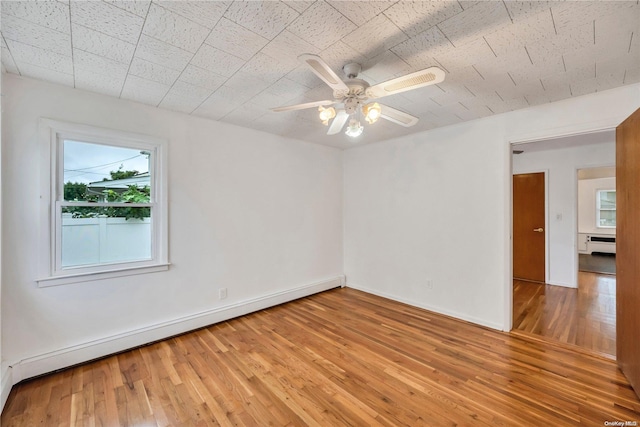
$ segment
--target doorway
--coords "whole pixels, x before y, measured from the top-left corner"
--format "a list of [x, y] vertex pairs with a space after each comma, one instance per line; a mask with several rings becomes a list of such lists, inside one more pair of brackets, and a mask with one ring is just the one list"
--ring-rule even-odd
[[581, 168], [577, 170], [577, 197], [578, 202], [577, 233], [578, 271], [597, 273], [616, 276], [616, 189], [615, 166], [605, 166], [603, 167]]
[[[542, 283], [518, 280], [516, 249], [516, 237], [517, 209], [513, 207], [513, 330], [583, 347], [588, 350], [604, 354], [615, 355], [615, 303], [606, 305], [604, 311], [597, 312], [603, 305], [599, 303], [599, 298], [615, 298], [615, 277], [578, 271], [579, 261], [577, 250], [579, 241], [578, 230], [578, 177], [577, 170], [592, 165], [615, 164], [615, 131], [611, 129], [606, 131], [514, 145], [512, 157], [513, 175], [535, 171], [546, 171], [546, 208], [544, 232], [546, 236], [546, 276]], [[516, 199], [515, 182], [512, 201]]]

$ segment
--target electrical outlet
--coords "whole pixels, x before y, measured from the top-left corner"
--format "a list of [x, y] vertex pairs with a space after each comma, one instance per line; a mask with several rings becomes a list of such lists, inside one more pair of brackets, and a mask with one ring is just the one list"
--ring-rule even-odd
[[434, 289], [433, 288], [433, 281], [430, 279], [426, 281], [426, 288], [430, 290]]
[[227, 290], [226, 288], [223, 288], [219, 289], [219, 298], [220, 300], [228, 298], [227, 297]]

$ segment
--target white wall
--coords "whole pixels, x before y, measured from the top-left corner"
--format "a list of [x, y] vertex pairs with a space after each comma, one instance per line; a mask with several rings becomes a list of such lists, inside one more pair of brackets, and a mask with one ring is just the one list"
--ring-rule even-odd
[[640, 106], [640, 85], [635, 85], [487, 118], [348, 150], [344, 153], [345, 205], [345, 270], [347, 285], [498, 329], [511, 329], [511, 162], [510, 143], [582, 132], [616, 125]]
[[[5, 362], [13, 366], [14, 380], [57, 368], [61, 363], [78, 361], [199, 326], [337, 285], [343, 272], [342, 237], [342, 166], [340, 150], [285, 138], [38, 81], [6, 75], [3, 96], [4, 119], [2, 157], [3, 251], [2, 345]], [[38, 119], [42, 117], [139, 133], [169, 139], [169, 248], [171, 265], [170, 271], [44, 288], [37, 287], [35, 253], [43, 242], [38, 239], [39, 173], [37, 161], [42, 144], [38, 140]], [[219, 288], [228, 288], [228, 299], [218, 300]]]
[[[11, 385], [6, 374], [7, 368], [4, 362], [4, 355], [2, 345], [2, 312], [1, 308], [2, 304], [3, 283], [2, 278], [2, 262], [0, 261], [0, 408], [3, 408], [9, 395]], [[3, 111], [2, 103], [0, 101], [0, 224], [2, 223], [2, 180], [1, 153], [3, 145], [2, 131]], [[3, 83], [6, 72], [4, 65], [0, 65], [0, 99], [4, 98], [4, 90]], [[2, 259], [2, 247], [0, 244], [0, 260]], [[2, 227], [0, 226], [0, 243], [2, 236]], [[0, 23], [1, 21], [1, 12], [0, 14]]]
[[547, 230], [548, 263], [547, 268], [548, 274], [547, 283], [555, 285], [573, 287], [577, 287], [577, 255], [578, 187], [577, 170], [586, 167], [611, 166], [615, 164], [615, 141], [583, 146], [540, 151], [527, 152], [513, 157], [513, 174], [542, 171], [547, 170], [547, 188], [548, 216], [546, 224]]
[[345, 151], [345, 269], [348, 285], [496, 328], [501, 328], [500, 303], [497, 299], [503, 291], [503, 279], [498, 280], [508, 268], [503, 238], [505, 222], [509, 221], [501, 199], [508, 191], [502, 175], [505, 159], [504, 135], [493, 132], [499, 123], [493, 118], [399, 139], [393, 142], [376, 144]]
[[578, 233], [616, 234], [616, 228], [598, 228], [596, 222], [596, 191], [601, 190], [616, 189], [616, 180], [613, 176], [608, 178], [588, 179], [582, 179], [578, 181]]

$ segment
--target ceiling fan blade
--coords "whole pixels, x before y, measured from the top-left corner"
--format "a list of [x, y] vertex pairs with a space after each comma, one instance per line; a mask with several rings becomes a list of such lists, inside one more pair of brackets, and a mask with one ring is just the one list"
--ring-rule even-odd
[[343, 110], [338, 111], [329, 128], [327, 134], [332, 135], [339, 133], [342, 129], [350, 116]]
[[403, 92], [442, 82], [445, 77], [444, 71], [436, 67], [431, 67], [410, 74], [383, 82], [370, 87], [366, 91], [367, 96], [371, 98], [378, 98]]
[[381, 105], [381, 115], [380, 117], [387, 120], [405, 127], [410, 127], [416, 124], [419, 120], [418, 118], [402, 111], [393, 108], [386, 105]]
[[312, 108], [320, 106], [324, 106], [331, 105], [335, 103], [335, 101], [329, 100], [321, 100], [323, 101], [318, 101], [306, 103], [298, 104], [294, 105], [271, 108], [272, 112], [280, 112], [298, 110]]
[[331, 68], [318, 56], [310, 54], [303, 54], [298, 57], [298, 59], [305, 62], [314, 73], [335, 91], [336, 90], [349, 92], [349, 88]]

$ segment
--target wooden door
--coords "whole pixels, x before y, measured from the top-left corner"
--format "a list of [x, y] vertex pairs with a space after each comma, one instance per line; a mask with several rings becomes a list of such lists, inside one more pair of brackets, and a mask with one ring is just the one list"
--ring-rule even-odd
[[617, 248], [616, 263], [617, 274], [616, 279], [616, 348], [618, 364], [640, 398], [640, 201], [640, 108], [616, 128], [616, 185], [617, 205], [616, 244]]
[[538, 173], [518, 174], [513, 176], [513, 275], [515, 279], [539, 282], [545, 283], [545, 180], [544, 173]]

